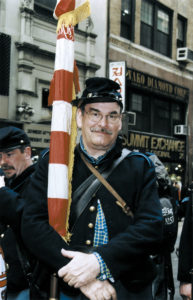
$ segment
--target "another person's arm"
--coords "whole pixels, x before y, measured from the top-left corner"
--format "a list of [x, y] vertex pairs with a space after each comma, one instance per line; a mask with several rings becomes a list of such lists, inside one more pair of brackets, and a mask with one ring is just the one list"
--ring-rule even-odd
[[192, 225], [193, 227], [192, 220], [192, 205], [190, 200], [188, 204], [184, 221], [181, 235], [180, 239], [179, 252], [178, 273], [178, 279], [180, 282], [180, 295], [188, 297], [190, 297], [186, 299], [191, 299], [191, 274], [190, 272], [193, 267], [192, 262], [192, 255], [193, 257], [192, 250]]

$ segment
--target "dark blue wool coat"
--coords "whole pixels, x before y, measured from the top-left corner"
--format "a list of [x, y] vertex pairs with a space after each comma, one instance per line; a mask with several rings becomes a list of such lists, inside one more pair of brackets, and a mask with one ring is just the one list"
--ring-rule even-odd
[[[155, 275], [153, 266], [149, 256], [157, 251], [160, 242], [162, 238], [162, 215], [156, 187], [156, 180], [154, 168], [147, 158], [142, 154], [136, 153], [137, 154], [128, 155], [112, 173], [108, 179], [109, 182], [126, 202], [127, 202], [134, 214], [134, 219], [125, 215], [121, 208], [115, 203], [116, 201], [112, 195], [103, 187], [94, 195], [84, 211], [78, 219], [76, 219], [75, 209], [76, 205], [75, 201], [72, 201], [70, 218], [70, 229], [72, 233], [71, 241], [69, 245], [60, 237], [48, 223], [47, 198], [47, 179], [49, 155], [45, 155], [41, 161], [31, 181], [27, 199], [28, 205], [26, 205], [23, 216], [22, 234], [25, 242], [30, 251], [42, 262], [49, 267], [51, 272], [56, 272], [63, 266], [69, 262], [69, 259], [65, 258], [61, 255], [61, 249], [76, 249], [85, 252], [91, 252], [95, 250], [102, 256], [115, 280], [120, 280], [128, 290], [134, 287], [138, 290], [149, 284]], [[95, 224], [97, 209], [97, 199], [100, 199], [107, 225], [109, 236], [109, 243], [93, 250], [94, 227], [87, 225], [91, 223]], [[79, 153], [76, 148], [72, 186], [73, 192], [91, 173], [81, 159]], [[121, 155], [121, 147], [118, 141], [116, 145], [99, 165], [99, 169], [105, 165], [111, 165], [114, 160]], [[61, 280], [61, 288], [66, 291], [67, 287]], [[88, 240], [91, 242], [88, 247]]]

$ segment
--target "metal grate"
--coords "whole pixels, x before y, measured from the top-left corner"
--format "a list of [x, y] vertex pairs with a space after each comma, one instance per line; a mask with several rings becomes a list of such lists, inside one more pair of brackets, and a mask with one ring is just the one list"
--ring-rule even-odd
[[10, 53], [11, 41], [11, 37], [3, 33], [0, 33], [0, 95], [5, 95], [5, 96], [9, 95], [9, 90], [10, 64]]

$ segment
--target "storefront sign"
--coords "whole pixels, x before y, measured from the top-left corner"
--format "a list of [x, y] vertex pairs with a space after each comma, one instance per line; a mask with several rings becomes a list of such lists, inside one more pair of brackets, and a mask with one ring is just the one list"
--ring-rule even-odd
[[185, 159], [185, 141], [167, 137], [163, 137], [143, 134], [134, 132], [130, 132], [128, 136], [128, 140], [126, 137], [123, 137], [124, 140], [123, 144], [124, 146], [129, 148], [130, 149], [135, 149], [140, 150], [146, 152], [146, 151], [155, 153], [160, 159], [164, 159], [168, 161], [184, 161]]
[[122, 96], [123, 102], [123, 111], [125, 107], [125, 86], [126, 68], [126, 63], [123, 61], [120, 62], [113, 62], [109, 63], [109, 78], [114, 81], [118, 83], [120, 86], [120, 92]]
[[130, 85], [142, 87], [158, 93], [168, 95], [166, 96], [174, 97], [177, 99], [187, 101], [189, 93], [189, 89], [183, 87], [161, 79], [155, 77], [145, 73], [143, 73], [133, 69], [128, 69], [126, 74], [126, 78]]
[[31, 142], [31, 146], [35, 148], [48, 148], [50, 143], [50, 125], [34, 124], [24, 124], [24, 130], [29, 137]]

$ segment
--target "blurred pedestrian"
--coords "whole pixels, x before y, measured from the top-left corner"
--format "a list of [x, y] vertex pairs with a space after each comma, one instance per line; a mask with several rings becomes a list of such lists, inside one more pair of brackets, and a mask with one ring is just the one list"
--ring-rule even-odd
[[180, 239], [179, 252], [178, 276], [178, 278], [179, 282], [180, 280], [180, 295], [181, 295], [183, 299], [191, 300], [192, 298], [192, 278], [193, 262], [192, 264], [193, 258], [193, 225], [192, 221], [193, 211], [192, 212], [193, 204], [193, 196], [192, 198], [193, 192], [193, 185], [192, 183], [189, 187], [190, 195], [190, 200], [187, 202], [186, 213], [184, 221], [181, 235]]
[[0, 212], [1, 234], [0, 243], [2, 247], [6, 264], [8, 266], [7, 271], [7, 300], [13, 300], [15, 299], [20, 300], [29, 299], [28, 281], [27, 274], [29, 271], [26, 260], [24, 259], [22, 251], [23, 247], [20, 233], [21, 215], [24, 203], [24, 195], [31, 176], [35, 169], [35, 165], [33, 165], [31, 158], [31, 147], [29, 138], [23, 130], [12, 126], [8, 126], [0, 129], [0, 167], [4, 174], [1, 174], [0, 187]]

